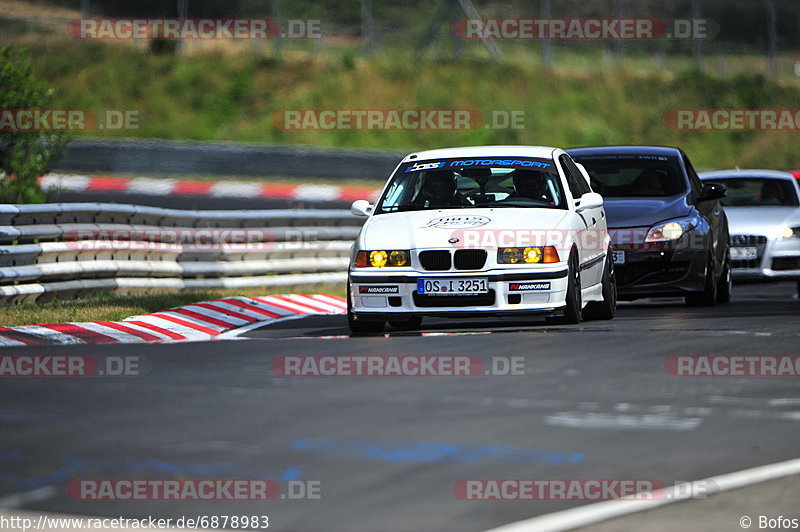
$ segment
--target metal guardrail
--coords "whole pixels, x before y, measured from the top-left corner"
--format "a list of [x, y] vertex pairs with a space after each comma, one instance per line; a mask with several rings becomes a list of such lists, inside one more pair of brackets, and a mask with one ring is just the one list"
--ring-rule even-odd
[[367, 179], [383, 182], [405, 155], [402, 151], [314, 147], [316, 146], [225, 142], [173, 141], [158, 139], [99, 139], [81, 138], [70, 142], [63, 157], [55, 163], [53, 170], [70, 172], [157, 175], [161, 174], [238, 176]]
[[280, 210], [190, 211], [121, 204], [76, 203], [33, 205], [0, 205], [0, 302], [72, 298], [99, 291], [116, 291], [125, 294], [196, 288], [232, 288], [344, 281], [350, 248], [363, 220], [344, 210]]

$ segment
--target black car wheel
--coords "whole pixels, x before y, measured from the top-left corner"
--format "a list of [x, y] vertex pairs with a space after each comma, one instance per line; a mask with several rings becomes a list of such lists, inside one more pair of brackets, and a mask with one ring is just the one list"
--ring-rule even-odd
[[348, 326], [352, 334], [362, 334], [383, 332], [385, 325], [385, 321], [366, 321], [357, 319], [352, 311], [352, 306], [350, 292], [349, 280], [348, 279], [347, 296], [347, 316]]
[[599, 302], [588, 302], [583, 311], [583, 318], [589, 320], [605, 320], [614, 319], [616, 312], [617, 295], [616, 284], [616, 280], [611, 250], [608, 250], [602, 282], [602, 290], [603, 300]]
[[561, 324], [577, 324], [581, 322], [582, 318], [582, 308], [581, 289], [580, 270], [577, 255], [574, 251], [570, 255], [568, 271], [568, 277], [566, 297], [566, 305], [563, 311], [563, 315], [550, 321]]
[[717, 293], [717, 303], [730, 303], [732, 292], [732, 277], [730, 265], [730, 259], [726, 256], [718, 284]]
[[691, 306], [714, 306], [717, 302], [717, 292], [718, 284], [714, 278], [713, 258], [709, 253], [705, 267], [705, 276], [704, 291], [686, 296], [685, 299], [686, 303]]

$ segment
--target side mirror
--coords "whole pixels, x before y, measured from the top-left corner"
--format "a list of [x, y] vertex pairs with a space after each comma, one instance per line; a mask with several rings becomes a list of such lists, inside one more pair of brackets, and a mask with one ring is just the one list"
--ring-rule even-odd
[[352, 214], [358, 216], [363, 216], [365, 217], [370, 215], [374, 207], [366, 200], [357, 200], [352, 203], [350, 210]]
[[576, 203], [576, 212], [580, 212], [589, 209], [602, 207], [604, 202], [603, 198], [600, 194], [593, 192], [583, 194], [580, 199]]
[[709, 182], [705, 182], [697, 198], [698, 201], [707, 201], [719, 199], [725, 197], [727, 193], [727, 187], [719, 183]]

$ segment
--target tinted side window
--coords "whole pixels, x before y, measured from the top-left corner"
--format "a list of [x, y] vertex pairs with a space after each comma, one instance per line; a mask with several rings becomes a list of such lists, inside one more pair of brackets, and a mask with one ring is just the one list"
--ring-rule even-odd
[[579, 199], [582, 195], [592, 191], [583, 176], [583, 175], [571, 159], [565, 155], [561, 155], [559, 159], [560, 162], [567, 178], [567, 182], [574, 199]]
[[694, 194], [699, 194], [702, 188], [702, 183], [687, 156], [683, 153], [683, 161], [687, 171], [691, 188]]

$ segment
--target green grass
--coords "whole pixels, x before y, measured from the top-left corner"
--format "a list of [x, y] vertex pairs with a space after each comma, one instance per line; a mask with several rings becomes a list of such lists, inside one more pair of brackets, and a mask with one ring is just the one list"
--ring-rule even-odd
[[317, 284], [304, 286], [253, 288], [230, 290], [187, 291], [152, 295], [132, 296], [120, 296], [108, 293], [93, 295], [84, 299], [72, 301], [55, 300], [47, 303], [28, 302], [16, 305], [0, 307], [0, 322], [5, 326], [14, 326], [31, 324], [94, 321], [118, 321], [130, 316], [152, 313], [188, 304], [226, 297], [244, 296], [251, 297], [289, 293], [319, 293], [342, 297], [346, 295], [345, 284]]
[[[405, 151], [458, 145], [489, 144], [535, 144], [567, 147], [598, 144], [673, 144], [684, 148], [699, 168], [743, 166], [792, 168], [800, 166], [797, 132], [674, 131], [665, 125], [664, 113], [674, 108], [796, 108], [800, 95], [800, 81], [785, 76], [777, 81], [768, 80], [761, 71], [764, 58], [749, 56], [728, 59], [730, 65], [742, 63], [738, 74], [727, 77], [690, 70], [691, 59], [669, 56], [667, 62], [683, 71], [656, 71], [653, 55], [630, 55], [622, 65], [604, 65], [600, 52], [558, 53], [556, 69], [543, 69], [536, 54], [513, 49], [505, 63], [496, 64], [475, 53], [458, 62], [428, 59], [412, 61], [408, 51], [387, 51], [368, 60], [344, 52], [319, 54], [288, 50], [280, 60], [247, 53], [231, 55], [220, 52], [195, 54], [186, 57], [154, 56], [133, 47], [117, 44], [43, 41], [29, 46], [36, 71], [56, 89], [55, 107], [103, 109], [132, 109], [141, 112], [141, 128], [111, 133], [123, 136], [286, 143], [401, 150]], [[287, 109], [370, 109], [374, 108], [460, 109], [525, 111], [524, 129], [479, 129], [464, 131], [283, 131], [272, 124], [274, 113]]]

